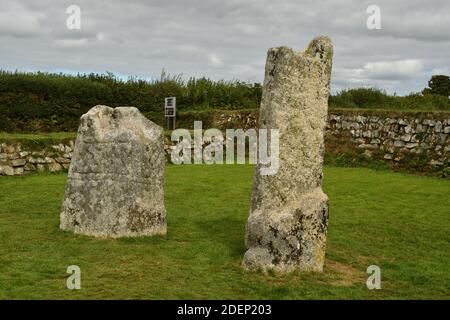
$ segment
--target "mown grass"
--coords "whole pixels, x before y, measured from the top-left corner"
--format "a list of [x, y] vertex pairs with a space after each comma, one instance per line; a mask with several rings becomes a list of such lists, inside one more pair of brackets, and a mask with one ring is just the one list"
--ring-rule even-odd
[[40, 133], [12, 133], [0, 132], [0, 140], [13, 140], [17, 139], [32, 140], [43, 140], [47, 139], [60, 140], [64, 139], [75, 138], [77, 133], [75, 132], [62, 132]]
[[[243, 271], [240, 266], [244, 250], [244, 232], [249, 207], [253, 168], [248, 165], [186, 166], [168, 166], [166, 172], [166, 204], [168, 220], [168, 232], [167, 236], [118, 239], [98, 239], [60, 231], [58, 227], [60, 206], [62, 201], [66, 179], [66, 174], [42, 174], [20, 177], [0, 177], [0, 299], [37, 298], [63, 299], [95, 298], [160, 299], [196, 298], [253, 299], [427, 299], [431, 298], [448, 299], [450, 291], [449, 263], [450, 259], [450, 182], [432, 178], [358, 168], [326, 167], [324, 188], [330, 198], [330, 222], [326, 264], [324, 273], [294, 273], [286, 275], [252, 273]], [[380, 266], [382, 274], [382, 290], [368, 290], [365, 284], [367, 267], [373, 264]], [[66, 267], [73, 264], [81, 266], [82, 290], [67, 290], [66, 285]]]

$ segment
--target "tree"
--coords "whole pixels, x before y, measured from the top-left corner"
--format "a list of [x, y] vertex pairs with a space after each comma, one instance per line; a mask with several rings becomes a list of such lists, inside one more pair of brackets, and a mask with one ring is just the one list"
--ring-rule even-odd
[[433, 94], [442, 95], [448, 97], [450, 96], [450, 77], [445, 75], [433, 75], [429, 81], [428, 82], [428, 88], [426, 88], [421, 92], [424, 94]]

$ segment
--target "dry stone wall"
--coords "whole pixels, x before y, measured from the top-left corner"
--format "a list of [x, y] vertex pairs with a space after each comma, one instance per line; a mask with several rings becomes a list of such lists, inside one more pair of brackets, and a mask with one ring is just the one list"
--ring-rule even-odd
[[[394, 167], [401, 165], [406, 168], [410, 165], [406, 160], [414, 157], [420, 159], [420, 166], [414, 171], [450, 170], [450, 112], [394, 112], [347, 110], [329, 110], [325, 140], [326, 144], [325, 151], [327, 155], [334, 155], [349, 151], [358, 151], [370, 157], [375, 157]], [[74, 140], [51, 144], [41, 148], [30, 148], [22, 143], [3, 140], [0, 144], [0, 175], [20, 175], [37, 171], [47, 171], [56, 172], [68, 169], [72, 155]], [[232, 128], [253, 128], [257, 126], [258, 110], [247, 112], [243, 115], [226, 112], [215, 116], [215, 122], [207, 126], [221, 129]], [[166, 152], [170, 153], [170, 139], [166, 139]]]
[[367, 114], [365, 115], [340, 113], [342, 114], [330, 114], [328, 118], [327, 131], [330, 153], [336, 146], [336, 141], [340, 141], [340, 145], [345, 141], [354, 147], [363, 150], [367, 156], [377, 156], [391, 163], [400, 162], [416, 157], [422, 159], [422, 165], [432, 167], [448, 167], [450, 155], [450, 113], [433, 114], [429, 113], [401, 114]]
[[0, 145], [0, 175], [6, 175], [10, 176], [15, 175], [21, 175], [32, 172], [39, 171], [45, 171], [56, 172], [68, 169], [71, 161], [74, 144], [73, 139], [67, 142], [50, 145], [37, 150], [34, 148], [30, 148], [19, 142], [2, 142]]

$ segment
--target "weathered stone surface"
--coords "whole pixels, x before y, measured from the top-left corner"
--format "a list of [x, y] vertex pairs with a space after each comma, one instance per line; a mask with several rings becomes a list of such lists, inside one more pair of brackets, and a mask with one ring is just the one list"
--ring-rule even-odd
[[14, 175], [22, 175], [24, 172], [24, 168], [22, 167], [15, 167], [14, 170]]
[[0, 174], [11, 176], [14, 175], [14, 168], [8, 165], [3, 165], [1, 166], [0, 167]]
[[11, 163], [13, 167], [24, 166], [26, 163], [26, 161], [27, 160], [19, 158], [21, 159], [15, 159], [11, 160]]
[[144, 117], [135, 107], [120, 107], [115, 109], [105, 106], [96, 106], [82, 116], [69, 173], [66, 191], [60, 218], [60, 228], [88, 235], [110, 237], [155, 235], [153, 234], [166, 234], [166, 217], [163, 191], [165, 158], [164, 154], [163, 129]]
[[55, 158], [55, 160], [57, 163], [64, 164], [70, 163], [70, 159], [62, 157], [59, 157]]
[[242, 265], [248, 269], [272, 270], [283, 272], [295, 270], [310, 271], [323, 271], [328, 220], [328, 198], [321, 189], [324, 148], [324, 133], [326, 125], [330, 78], [333, 52], [331, 42], [328, 37], [318, 37], [311, 42], [305, 52], [297, 53], [286, 47], [273, 48], [268, 51], [260, 115], [260, 127], [270, 129], [279, 129], [279, 171], [273, 175], [261, 175], [261, 165], [257, 165], [252, 196], [252, 204], [246, 230], [246, 251]]
[[49, 163], [48, 166], [48, 170], [51, 172], [57, 172], [62, 170], [62, 166], [58, 163], [54, 162], [53, 163]]
[[47, 162], [43, 159], [39, 157], [35, 158], [33, 157], [29, 157], [28, 162], [34, 164], [43, 164]]
[[35, 165], [31, 164], [32, 163], [27, 163], [26, 165], [25, 163], [24, 170], [27, 171], [35, 171], [36, 169]]

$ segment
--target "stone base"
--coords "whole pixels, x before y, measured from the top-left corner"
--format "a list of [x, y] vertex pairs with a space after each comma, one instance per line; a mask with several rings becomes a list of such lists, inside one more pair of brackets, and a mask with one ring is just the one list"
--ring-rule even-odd
[[60, 225], [60, 229], [66, 231], [70, 231], [76, 234], [80, 234], [88, 236], [103, 238], [109, 238], [132, 237], [138, 237], [160, 235], [166, 235], [167, 232], [166, 223], [164, 220], [159, 226], [154, 226], [138, 231], [134, 232], [126, 230], [116, 233], [112, 233], [108, 231], [94, 230], [89, 229], [84, 227], [73, 227], [69, 225]]
[[60, 219], [60, 229], [74, 232], [74, 233], [100, 237], [109, 237], [113, 238], [124, 237], [162, 235], [166, 234], [166, 216], [162, 198], [163, 192], [157, 192], [158, 186], [149, 178], [138, 179], [120, 175], [96, 174], [79, 174], [73, 173], [68, 179], [67, 188]]
[[248, 221], [246, 233], [246, 244], [247, 250], [244, 256], [243, 267], [249, 270], [260, 270], [264, 272], [271, 270], [278, 272], [290, 272], [295, 270], [304, 271], [322, 271], [325, 258], [325, 252], [328, 218], [328, 197], [318, 188], [304, 195], [300, 199], [293, 201], [281, 208], [274, 208], [270, 210], [257, 209], [252, 212]]

